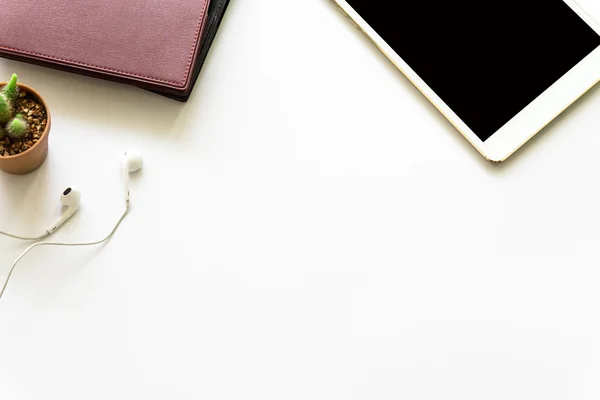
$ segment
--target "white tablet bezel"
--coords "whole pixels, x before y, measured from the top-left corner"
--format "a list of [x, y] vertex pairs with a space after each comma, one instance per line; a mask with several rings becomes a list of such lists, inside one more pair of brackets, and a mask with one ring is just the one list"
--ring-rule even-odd
[[[453, 112], [450, 108], [369, 25], [345, 0], [333, 0], [344, 14], [362, 31], [371, 39], [374, 43], [390, 60], [422, 93], [465, 137], [488, 161], [501, 162], [506, 159], [592, 87], [600, 80], [600, 47], [596, 49], [500, 129], [484, 142]], [[600, 26], [572, 0], [562, 0], [567, 4], [594, 30], [600, 35]]]

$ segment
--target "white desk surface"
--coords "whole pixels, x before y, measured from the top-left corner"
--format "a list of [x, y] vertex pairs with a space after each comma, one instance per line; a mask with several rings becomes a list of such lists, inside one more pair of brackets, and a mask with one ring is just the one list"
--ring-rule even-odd
[[[15, 232], [38, 234], [59, 212], [58, 195], [66, 185], [78, 185], [85, 197], [81, 210], [53, 239], [78, 241], [102, 237], [112, 226], [123, 206], [119, 171], [120, 151], [136, 147], [145, 154], [146, 167], [132, 182], [133, 210], [111, 242], [95, 249], [38, 248], [21, 263], [0, 305], [0, 398], [8, 400], [203, 399], [326, 399], [500, 399], [598, 399], [600, 392], [600, 88], [595, 88], [504, 165], [488, 164], [328, 1], [245, 0], [233, 1], [190, 101], [184, 105], [135, 88], [9, 61], [0, 60], [0, 77], [14, 72], [48, 98], [52, 114], [51, 152], [42, 169], [24, 178], [0, 174], [0, 227]], [[0, 237], [0, 277], [27, 244]], [[600, 2], [580, 0], [581, 5], [600, 20]]]

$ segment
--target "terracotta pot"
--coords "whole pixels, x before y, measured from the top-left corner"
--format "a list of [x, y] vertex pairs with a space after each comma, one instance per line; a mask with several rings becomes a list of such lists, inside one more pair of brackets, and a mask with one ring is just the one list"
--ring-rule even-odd
[[[48, 151], [48, 141], [51, 125], [51, 118], [49, 109], [43, 97], [37, 92], [29, 86], [18, 83], [19, 88], [29, 94], [42, 104], [46, 111], [47, 117], [47, 123], [44, 131], [38, 141], [30, 148], [24, 152], [16, 155], [6, 157], [0, 154], [0, 170], [12, 174], [26, 174], [31, 172], [40, 167], [46, 158]], [[7, 82], [0, 82], [0, 87], [4, 86]]]

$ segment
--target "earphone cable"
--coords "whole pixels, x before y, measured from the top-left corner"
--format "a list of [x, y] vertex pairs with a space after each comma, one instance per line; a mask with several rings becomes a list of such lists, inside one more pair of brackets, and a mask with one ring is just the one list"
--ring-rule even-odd
[[11, 234], [6, 232], [0, 231], [0, 235], [2, 235], [17, 239], [30, 241], [41, 240], [49, 236], [49, 232], [45, 232], [43, 235], [36, 237], [24, 237], [16, 235]]
[[[0, 292], [0, 300], [4, 293], [14, 271], [17, 265], [25, 256], [28, 252], [35, 248], [39, 246], [66, 246], [75, 247], [88, 246], [92, 246], [104, 243], [112, 237], [126, 216], [130, 208], [127, 207], [112, 230], [107, 236], [100, 240], [91, 242], [70, 243], [52, 242], [40, 242], [33, 244], [26, 249], [13, 263], [5, 281]], [[24, 240], [30, 240], [29, 238]], [[10, 235], [8, 236], [15, 237]]]

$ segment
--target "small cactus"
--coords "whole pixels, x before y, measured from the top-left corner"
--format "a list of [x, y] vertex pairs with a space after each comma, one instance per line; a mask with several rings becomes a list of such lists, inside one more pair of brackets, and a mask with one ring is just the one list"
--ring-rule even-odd
[[[13, 153], [18, 154], [34, 146], [38, 139], [33, 134], [32, 129], [26, 119], [28, 115], [23, 115], [19, 114], [15, 116], [16, 113], [27, 112], [31, 115], [31, 110], [27, 110], [27, 106], [28, 101], [26, 93], [20, 93], [17, 82], [18, 78], [14, 73], [9, 82], [2, 88], [0, 88], [0, 144], [0, 149], [4, 149], [4, 153], [0, 155], [0, 157]], [[31, 118], [39, 134], [40, 129], [46, 126], [46, 119], [40, 124], [37, 118]], [[40, 110], [40, 114], [45, 117], [47, 112]], [[10, 146], [11, 152], [7, 153], [8, 146]], [[36, 105], [36, 109], [40, 107]], [[22, 96], [24, 100], [21, 101]]]
[[0, 124], [4, 125], [5, 124], [9, 122], [13, 116], [13, 111], [11, 102], [9, 101], [3, 93], [0, 93]]
[[13, 74], [10, 80], [6, 85], [3, 90], [3, 92], [6, 97], [9, 101], [13, 103], [16, 102], [18, 95], [19, 89], [17, 84], [18, 76], [15, 74]]
[[25, 119], [21, 115], [17, 115], [12, 121], [10, 121], [6, 128], [7, 134], [11, 139], [15, 140], [19, 140], [24, 139], [28, 131], [28, 125]]

